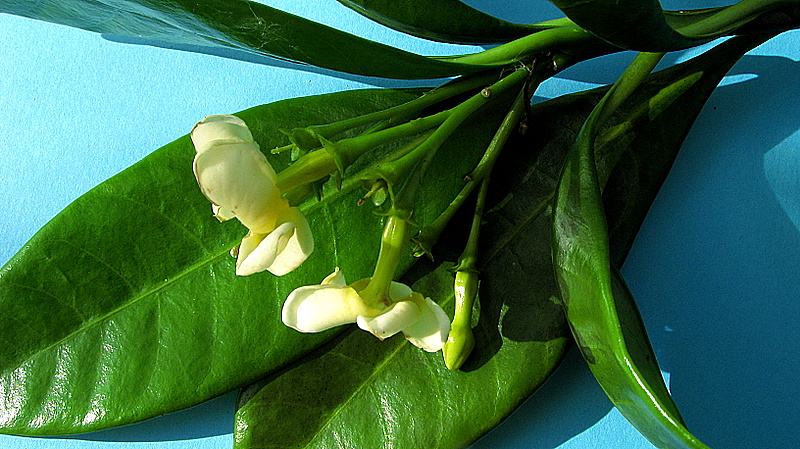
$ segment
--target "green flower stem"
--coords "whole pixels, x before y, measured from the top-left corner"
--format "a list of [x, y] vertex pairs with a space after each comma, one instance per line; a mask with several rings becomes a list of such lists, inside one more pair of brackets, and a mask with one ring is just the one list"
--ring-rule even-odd
[[387, 220], [382, 237], [380, 251], [374, 272], [367, 286], [358, 293], [367, 304], [376, 304], [381, 303], [386, 306], [390, 305], [391, 301], [388, 295], [390, 286], [395, 274], [397, 266], [405, 255], [404, 248], [410, 234], [410, 226], [407, 220], [395, 215], [390, 215]]
[[399, 139], [421, 133], [444, 123], [451, 114], [451, 110], [446, 110], [429, 116], [418, 118], [402, 124], [351, 138], [344, 139], [334, 142], [321, 138], [324, 148], [332, 154], [339, 170], [342, 174], [350, 164], [361, 155], [378, 146]]
[[579, 133], [578, 140], [585, 139], [594, 140], [596, 133], [599, 128], [628, 97], [647, 77], [652, 72], [663, 57], [665, 53], [649, 53], [641, 52], [633, 61], [594, 109], [590, 115]]
[[479, 276], [478, 263], [478, 248], [481, 224], [483, 218], [490, 177], [482, 178], [471, 225], [469, 238], [465, 248], [458, 261], [454, 285], [455, 309], [450, 333], [443, 349], [443, 354], [446, 366], [451, 370], [456, 370], [460, 368], [471, 352], [474, 347], [474, 337], [471, 327], [473, 305], [478, 293]]
[[[491, 171], [506, 142], [517, 127], [524, 112], [526, 102], [530, 100], [521, 91], [514, 103], [497, 130], [480, 161], [466, 179], [465, 185], [449, 205], [431, 224], [427, 226], [413, 239], [415, 243], [414, 256], [419, 257], [426, 253], [430, 258], [432, 246], [438, 239], [444, 229], [475, 188]], [[542, 81], [538, 78], [535, 83]], [[545, 75], [540, 75], [541, 79]]]
[[611, 48], [606, 43], [570, 21], [568, 25], [545, 30], [526, 36], [496, 47], [478, 53], [465, 55], [438, 57], [438, 59], [468, 64], [499, 65], [512, 64], [536, 53], [551, 51], [559, 51], [570, 48], [583, 48], [599, 46]]
[[497, 77], [495, 72], [483, 73], [476, 75], [468, 75], [431, 90], [415, 99], [397, 106], [367, 114], [327, 124], [298, 128], [285, 132], [291, 139], [293, 143], [286, 147], [282, 147], [272, 150], [276, 152], [297, 146], [304, 150], [309, 150], [314, 147], [318, 147], [322, 140], [331, 138], [341, 133], [354, 128], [377, 123], [379, 129], [407, 120], [426, 108], [463, 93], [485, 86]]
[[332, 173], [336, 170], [336, 166], [335, 161], [331, 154], [323, 149], [319, 149], [306, 154], [290, 165], [284, 170], [277, 174], [277, 186], [281, 192], [288, 192], [295, 188], [318, 180]]
[[795, 0], [743, 0], [732, 5], [722, 8], [717, 12], [709, 17], [688, 25], [678, 28], [677, 31], [685, 35], [695, 37], [714, 37], [724, 35], [754, 19], [764, 13], [773, 10], [784, 7], [794, 8], [795, 13], [798, 11], [798, 2]]
[[[492, 97], [497, 97], [514, 88], [518, 88], [528, 77], [529, 69], [525, 67], [517, 70], [451, 109], [449, 115], [435, 131], [427, 139], [405, 156], [383, 165], [382, 170], [391, 189], [400, 182], [401, 178], [408, 178], [410, 173], [414, 173], [413, 177], [420, 180], [424, 176], [426, 168], [441, 146], [457, 129], [464, 121], [484, 105], [492, 101]], [[402, 182], [403, 188], [399, 190], [393, 189], [393, 201], [396, 207], [399, 203], [401, 208], [413, 204], [420, 182]]]

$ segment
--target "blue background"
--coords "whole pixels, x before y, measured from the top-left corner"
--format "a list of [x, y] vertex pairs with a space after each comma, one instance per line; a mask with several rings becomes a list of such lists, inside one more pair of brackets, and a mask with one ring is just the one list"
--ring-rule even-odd
[[[793, 30], [755, 49], [738, 63], [703, 110], [642, 229], [623, 272], [638, 301], [665, 377], [691, 430], [713, 448], [800, 448], [800, 416], [796, 405], [800, 396], [800, 330], [800, 133], [799, 32]], [[118, 38], [0, 14], [0, 183], [5, 193], [0, 229], [0, 263], [9, 259], [39, 227], [82, 193], [166, 143], [188, 132], [194, 123], [206, 115], [232, 112], [284, 98], [357, 88], [425, 84], [359, 78], [233, 52], [209, 54], [147, 42]], [[609, 403], [574, 350], [547, 384], [496, 429], [471, 447], [476, 448], [652, 448]], [[166, 448], [230, 449], [235, 392], [189, 410], [128, 427], [67, 438], [0, 437], [0, 447], [15, 449], [76, 448]], [[334, 1], [269, 0], [264, 3], [367, 37], [424, 54], [450, 54], [481, 50], [425, 42], [377, 26]], [[578, 65], [546, 83], [537, 94], [542, 98], [613, 82], [633, 55], [625, 53]], [[471, 0], [466, 3], [513, 21], [536, 21], [561, 16], [557, 10], [543, 0]], [[719, 3], [684, 0], [664, 4], [666, 8], [713, 6]], [[668, 55], [668, 64], [685, 59], [697, 50]]]

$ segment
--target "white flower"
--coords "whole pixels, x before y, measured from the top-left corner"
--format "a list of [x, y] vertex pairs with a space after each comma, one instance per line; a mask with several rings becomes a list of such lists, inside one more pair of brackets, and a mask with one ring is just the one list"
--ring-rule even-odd
[[441, 349], [446, 341], [450, 328], [450, 319], [439, 305], [403, 284], [394, 281], [390, 284], [387, 304], [379, 301], [375, 304], [370, 304], [361, 297], [359, 293], [368, 283], [368, 279], [362, 280], [348, 286], [342, 273], [338, 269], [317, 285], [300, 287], [291, 292], [284, 304], [282, 318], [284, 324], [298, 331], [308, 333], [320, 332], [344, 324], [357, 323], [360, 328], [370, 332], [379, 338], [384, 339], [400, 332], [414, 345], [429, 352], [435, 352]]
[[277, 175], [259, 148], [246, 124], [240, 118], [230, 115], [207, 116], [192, 129], [191, 137], [196, 150], [193, 166], [195, 176], [202, 192], [211, 201], [213, 214], [221, 221], [235, 217], [250, 230], [240, 246], [236, 266], [236, 275], [247, 275], [266, 270], [280, 276], [297, 268], [313, 250], [314, 242], [308, 222], [299, 209], [289, 205], [277, 186]]

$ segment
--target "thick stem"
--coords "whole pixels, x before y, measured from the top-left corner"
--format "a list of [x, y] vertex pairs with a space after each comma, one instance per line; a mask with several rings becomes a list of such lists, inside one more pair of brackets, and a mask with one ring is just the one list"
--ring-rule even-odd
[[394, 215], [390, 215], [386, 223], [382, 237], [380, 250], [374, 273], [366, 287], [358, 293], [367, 305], [391, 305], [391, 300], [388, 295], [390, 286], [395, 274], [397, 267], [405, 254], [404, 249], [410, 233], [410, 225], [406, 220]]

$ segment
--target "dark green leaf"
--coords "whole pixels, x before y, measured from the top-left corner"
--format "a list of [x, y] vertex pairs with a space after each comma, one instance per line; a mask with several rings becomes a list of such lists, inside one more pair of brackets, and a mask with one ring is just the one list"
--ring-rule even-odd
[[[264, 272], [248, 277], [234, 277], [233, 258], [228, 254], [247, 230], [233, 220], [221, 224], [211, 216], [210, 205], [197, 188], [191, 169], [194, 150], [188, 137], [180, 138], [79, 198], [38, 232], [0, 271], [0, 333], [4, 343], [0, 349], [0, 432], [22, 434], [55, 434], [76, 433], [125, 424], [187, 407], [258, 379], [335, 335], [302, 335], [282, 325], [279, 311], [288, 292], [299, 285], [315, 283], [338, 266], [355, 279], [370, 275], [382, 231], [379, 217], [368, 207], [354, 206], [363, 191], [354, 183], [304, 207], [316, 239], [316, 250], [301, 268], [281, 279]], [[382, 109], [416, 97], [417, 93], [386, 90], [348, 92], [284, 101], [243, 111], [240, 116], [247, 122], [264, 151], [288, 143], [279, 129], [319, 124]], [[477, 152], [452, 162], [455, 172], [439, 173], [428, 187], [447, 196], [460, 189], [463, 175], [481, 154]], [[423, 222], [439, 212], [433, 208], [419, 211]], [[269, 155], [277, 169], [286, 165], [286, 158]]]
[[[236, 449], [358, 447], [408, 447], [453, 448], [468, 445], [499, 422], [546, 379], [561, 358], [567, 346], [563, 317], [557, 305], [558, 293], [550, 255], [551, 203], [564, 159], [583, 121], [604, 92], [593, 91], [549, 101], [535, 106], [528, 137], [511, 142], [498, 163], [491, 188], [490, 208], [482, 230], [480, 312], [475, 328], [476, 349], [459, 372], [447, 371], [440, 354], [426, 354], [396, 337], [382, 343], [360, 330], [354, 330], [329, 347], [323, 348], [284, 371], [246, 389], [240, 399], [235, 436]], [[648, 100], [664, 86], [655, 83], [637, 102], [639, 107], [612, 118], [613, 126], [604, 135], [605, 143], [597, 148], [601, 179], [608, 180], [608, 191], [636, 191], [640, 194], [609, 198], [612, 225], [620, 232], [615, 240], [615, 262], [620, 263], [671, 164], [674, 150], [652, 158], [650, 141], [662, 139], [674, 121], [657, 116], [652, 123], [644, 112]], [[405, 278], [409, 282], [430, 271], [414, 287], [452, 310], [452, 277], [440, 267], [435, 270], [420, 261]], [[455, 260], [467, 236], [454, 224], [439, 243], [437, 256]], [[468, 213], [461, 224], [468, 223]]]
[[658, 0], [549, 0], [577, 24], [601, 38], [621, 48], [652, 52], [671, 51], [690, 47], [701, 43], [703, 39], [688, 37], [678, 32], [669, 25]]
[[219, 48], [230, 48], [354, 74], [402, 79], [440, 78], [475, 71], [481, 68], [460, 63], [435, 60], [361, 38], [255, 2], [240, 0], [47, 0], [40, 1], [13, 0], [0, 2], [0, 12], [24, 16], [107, 34], [159, 41], [168, 43]]
[[[706, 448], [686, 428], [665, 385], [634, 301], [616, 270], [610, 251], [630, 246], [630, 230], [611, 222], [606, 228], [604, 207], [599, 198], [603, 176], [595, 173], [591, 147], [576, 145], [570, 152], [559, 183], [553, 223], [554, 246], [553, 258], [564, 307], [575, 339], [596, 378], [623, 415], [655, 445], [662, 448]], [[648, 182], [653, 176], [662, 177], [664, 172], [655, 173], [628, 168], [659, 160], [673, 160], [682, 141], [707, 98], [730, 67], [746, 51], [763, 41], [763, 37], [735, 38], [689, 62], [657, 74], [629, 99], [628, 106], [620, 114], [627, 117], [598, 136], [595, 153], [612, 140], [630, 140], [630, 145], [645, 149], [641, 154], [622, 159], [615, 170], [626, 170], [637, 177], [620, 184], [610, 183], [604, 193], [608, 213], [617, 215], [627, 207], [626, 200], [646, 202], [653, 193]], [[607, 165], [597, 158], [598, 167]]]
[[546, 28], [546, 25], [524, 25], [507, 22], [481, 12], [457, 0], [338, 0], [343, 4], [368, 17], [384, 25], [415, 36], [443, 42], [470, 44], [485, 44], [506, 42]]

